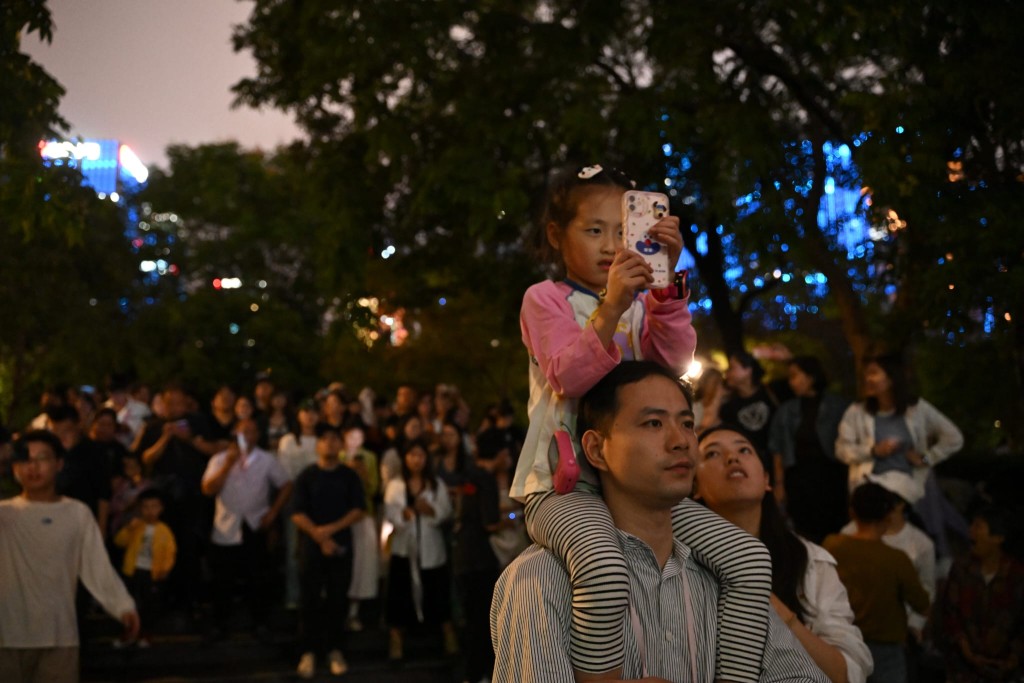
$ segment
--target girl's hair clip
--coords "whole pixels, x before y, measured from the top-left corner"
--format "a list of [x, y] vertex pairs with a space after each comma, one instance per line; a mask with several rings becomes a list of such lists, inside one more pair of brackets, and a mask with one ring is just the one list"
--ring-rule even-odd
[[577, 174], [578, 178], [585, 180], [591, 179], [603, 171], [602, 166], [595, 164], [595, 165], [583, 167]]

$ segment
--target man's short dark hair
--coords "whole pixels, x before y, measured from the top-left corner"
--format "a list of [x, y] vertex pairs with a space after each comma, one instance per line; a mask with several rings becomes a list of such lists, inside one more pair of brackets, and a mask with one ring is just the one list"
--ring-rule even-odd
[[979, 519], [983, 520], [987, 523], [990, 534], [1006, 537], [1011, 534], [1012, 519], [1010, 514], [1005, 510], [990, 504], [985, 504], [972, 512], [971, 519]]
[[765, 369], [761, 364], [751, 353], [744, 351], [734, 351], [730, 357], [744, 367], [752, 371], [751, 377], [752, 381], [755, 385], [760, 384], [765, 374]]
[[61, 442], [57, 436], [48, 430], [30, 430], [14, 443], [14, 455], [12, 460], [15, 462], [21, 462], [29, 460], [29, 444], [34, 443], [43, 443], [49, 446], [54, 454], [59, 459], [65, 458], [65, 450]]
[[315, 428], [316, 439], [319, 439], [329, 433], [334, 433], [337, 437], [341, 438], [342, 434], [342, 430], [341, 426], [337, 426], [327, 422], [318, 422]]
[[622, 361], [581, 397], [579, 404], [576, 431], [577, 438], [581, 438], [584, 433], [592, 429], [599, 430], [606, 428], [608, 422], [615, 416], [619, 408], [618, 392], [621, 387], [639, 382], [649, 377], [658, 376], [671, 380], [677, 385], [691, 409], [693, 405], [692, 391], [674, 372], [652, 361]]
[[874, 523], [883, 521], [896, 506], [898, 497], [883, 487], [873, 482], [866, 482], [855, 489], [851, 495], [850, 506], [854, 518], [858, 521], [866, 523]]
[[141, 505], [141, 503], [147, 500], [157, 500], [162, 504], [164, 504], [163, 495], [159, 488], [150, 487], [142, 490], [136, 497], [136, 502]]
[[94, 417], [94, 421], [99, 419], [100, 417], [107, 416], [111, 418], [116, 424], [118, 421], [117, 411], [112, 408], [108, 406], [99, 409]]
[[71, 422], [78, 423], [80, 419], [80, 415], [77, 409], [72, 406], [65, 405], [63, 406], [57, 406], [47, 410], [46, 414], [51, 423]]

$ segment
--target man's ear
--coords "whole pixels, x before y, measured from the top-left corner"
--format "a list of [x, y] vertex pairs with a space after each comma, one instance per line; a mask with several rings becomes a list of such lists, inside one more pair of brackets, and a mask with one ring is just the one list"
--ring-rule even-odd
[[560, 251], [560, 239], [559, 241], [561, 231], [559, 226], [553, 221], [547, 224], [545, 228], [546, 237], [549, 244], [555, 251]]
[[581, 445], [583, 453], [587, 460], [595, 470], [602, 471], [607, 471], [608, 467], [603, 455], [603, 451], [604, 437], [598, 432], [594, 430], [588, 430], [581, 436]]

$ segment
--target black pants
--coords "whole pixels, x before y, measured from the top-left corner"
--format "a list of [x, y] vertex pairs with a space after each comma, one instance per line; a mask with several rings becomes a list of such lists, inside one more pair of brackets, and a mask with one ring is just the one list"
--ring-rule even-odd
[[272, 594], [270, 583], [271, 575], [266, 532], [251, 530], [243, 523], [243, 541], [241, 545], [225, 546], [210, 544], [209, 557], [213, 579], [215, 618], [221, 628], [226, 624], [231, 611], [231, 603], [236, 595], [243, 594], [249, 606], [255, 627], [264, 624], [270, 606]]
[[193, 611], [197, 610], [204, 596], [204, 581], [202, 567], [203, 558], [206, 554], [212, 519], [212, 500], [202, 495], [197, 490], [196, 495], [179, 498], [172, 497], [168, 499], [164, 520], [171, 530], [175, 538], [177, 549], [174, 567], [168, 580], [167, 591], [179, 605]]
[[300, 625], [300, 644], [304, 652], [322, 653], [334, 649], [343, 649], [345, 634], [345, 624], [348, 613], [348, 595], [352, 574], [352, 556], [350, 552], [335, 556], [324, 556], [317, 544], [306, 542], [301, 547], [299, 574], [301, 596]]
[[147, 570], [136, 569], [133, 575], [129, 578], [128, 582], [131, 593], [135, 601], [140, 620], [142, 636], [146, 636], [153, 631], [154, 624], [158, 622], [162, 611], [162, 582], [156, 582], [152, 580], [151, 572]]

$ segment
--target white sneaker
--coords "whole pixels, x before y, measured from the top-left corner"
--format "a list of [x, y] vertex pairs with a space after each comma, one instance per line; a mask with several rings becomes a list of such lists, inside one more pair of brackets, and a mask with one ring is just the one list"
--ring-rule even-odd
[[311, 652], [306, 652], [301, 657], [296, 670], [299, 676], [304, 679], [312, 679], [315, 674], [315, 655]]
[[348, 671], [348, 666], [346, 661], [342, 654], [339, 650], [332, 650], [328, 656], [331, 675], [338, 676], [342, 675]]

